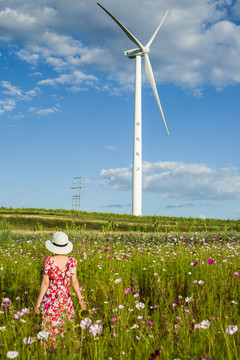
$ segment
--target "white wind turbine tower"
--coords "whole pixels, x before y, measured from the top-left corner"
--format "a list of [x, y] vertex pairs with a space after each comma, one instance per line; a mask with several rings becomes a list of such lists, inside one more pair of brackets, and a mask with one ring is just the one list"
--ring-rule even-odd
[[135, 101], [134, 124], [134, 135], [133, 158], [132, 181], [132, 213], [137, 216], [142, 215], [142, 116], [141, 93], [141, 57], [144, 56], [145, 71], [154, 94], [167, 133], [169, 135], [167, 126], [160, 102], [151, 65], [148, 54], [150, 51], [150, 47], [167, 14], [168, 10], [166, 12], [163, 18], [155, 31], [146, 45], [144, 47], [139, 40], [109, 12], [104, 8], [101, 4], [97, 3], [121, 28], [132, 42], [139, 47], [123, 52], [129, 59], [136, 59], [135, 86]]

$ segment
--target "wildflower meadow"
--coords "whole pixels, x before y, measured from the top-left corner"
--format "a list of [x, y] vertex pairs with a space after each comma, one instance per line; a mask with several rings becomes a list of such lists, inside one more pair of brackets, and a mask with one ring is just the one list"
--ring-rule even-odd
[[71, 255], [78, 261], [77, 272], [81, 292], [87, 304], [87, 310], [81, 310], [73, 290], [71, 294], [76, 312], [75, 323], [68, 323], [68, 331], [60, 336], [59, 346], [50, 350], [48, 342], [48, 333], [41, 328], [41, 315], [35, 315], [33, 310], [41, 284], [41, 269], [46, 255], [50, 255], [43, 244], [53, 234], [37, 233], [17, 234], [7, 230], [0, 233], [0, 287], [1, 291], [0, 316], [0, 359], [61, 359], [106, 360], [130, 359], [201, 360], [235, 360], [240, 359], [240, 235], [233, 232], [219, 234], [199, 233], [173, 234], [109, 233], [74, 231], [68, 233], [69, 238], [74, 244], [74, 249]]

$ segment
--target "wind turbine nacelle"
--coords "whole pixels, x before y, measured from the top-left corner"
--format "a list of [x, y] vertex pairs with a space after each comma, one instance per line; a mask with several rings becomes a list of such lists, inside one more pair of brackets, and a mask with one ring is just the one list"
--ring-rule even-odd
[[138, 55], [142, 56], [144, 55], [141, 49], [139, 48], [134, 48], [136, 49], [132, 49], [125, 51], [124, 50], [124, 55], [131, 59], [133, 59]]

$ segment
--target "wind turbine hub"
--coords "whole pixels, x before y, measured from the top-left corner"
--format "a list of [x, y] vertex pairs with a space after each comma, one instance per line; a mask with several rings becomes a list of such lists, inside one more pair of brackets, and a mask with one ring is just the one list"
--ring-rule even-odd
[[149, 53], [150, 51], [149, 47], [143, 47], [142, 49], [140, 48], [131, 49], [126, 51], [124, 51], [125, 56], [126, 56], [131, 59], [135, 58], [137, 56], [143, 56]]

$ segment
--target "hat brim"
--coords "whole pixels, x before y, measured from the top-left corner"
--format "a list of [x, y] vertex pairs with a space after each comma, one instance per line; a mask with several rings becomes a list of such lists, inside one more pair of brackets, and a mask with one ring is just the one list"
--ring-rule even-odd
[[52, 243], [51, 239], [45, 242], [45, 245], [48, 250], [53, 253], [61, 255], [67, 254], [71, 252], [73, 248], [73, 244], [69, 241], [68, 242], [64, 247], [57, 246]]

